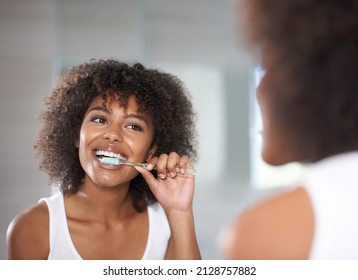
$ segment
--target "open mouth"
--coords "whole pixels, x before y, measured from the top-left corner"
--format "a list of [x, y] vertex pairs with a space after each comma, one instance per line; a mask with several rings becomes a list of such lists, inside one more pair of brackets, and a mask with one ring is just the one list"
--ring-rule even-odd
[[95, 150], [95, 156], [103, 163], [110, 165], [118, 165], [127, 160], [128, 159], [124, 156], [120, 154], [106, 151], [102, 150]]

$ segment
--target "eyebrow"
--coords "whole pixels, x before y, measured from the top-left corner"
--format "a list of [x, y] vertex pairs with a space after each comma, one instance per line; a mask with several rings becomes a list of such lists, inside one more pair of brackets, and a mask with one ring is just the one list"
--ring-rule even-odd
[[[133, 114], [126, 114], [126, 118], [135, 118], [144, 122], [148, 125], [150, 124], [149, 120], [145, 117], [143, 115]], [[101, 111], [108, 114], [111, 114], [112, 111], [107, 107], [101, 106], [97, 106], [92, 108], [87, 112], [96, 111]]]
[[97, 106], [92, 108], [87, 112], [95, 111], [98, 110], [96, 111], [101, 111], [109, 114], [110, 112], [111, 114], [111, 110], [107, 107], [101, 106]]
[[125, 118], [135, 118], [144, 122], [148, 125], [150, 125], [150, 123], [148, 119], [142, 115], [134, 114], [130, 114], [125, 116], [127, 117]]

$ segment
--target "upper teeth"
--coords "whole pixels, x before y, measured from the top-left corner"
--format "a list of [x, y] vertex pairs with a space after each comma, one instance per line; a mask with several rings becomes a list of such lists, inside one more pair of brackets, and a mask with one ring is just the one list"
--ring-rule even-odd
[[95, 152], [96, 156], [103, 156], [116, 158], [120, 159], [125, 160], [127, 159], [123, 156], [119, 154], [111, 152], [100, 150], [98, 150]]

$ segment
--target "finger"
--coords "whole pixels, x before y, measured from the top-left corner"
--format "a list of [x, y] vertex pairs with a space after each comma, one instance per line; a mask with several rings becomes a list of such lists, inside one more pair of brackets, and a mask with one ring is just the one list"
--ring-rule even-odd
[[158, 161], [158, 157], [153, 157], [147, 160], [147, 168], [148, 170], [152, 170], [156, 165]]
[[192, 168], [192, 167], [189, 156], [185, 155], [181, 157], [180, 158], [178, 165], [179, 168], [182, 174], [184, 174], [186, 169], [188, 168]]
[[159, 157], [158, 162], [157, 160], [156, 168], [158, 175], [161, 179], [165, 179], [167, 175], [167, 169], [168, 157], [170, 157], [166, 154], [161, 154]]
[[168, 171], [170, 176], [173, 177], [175, 177], [177, 173], [177, 171], [176, 171], [180, 158], [178, 154], [174, 152], [171, 152], [169, 155], [168, 159], [167, 168]]

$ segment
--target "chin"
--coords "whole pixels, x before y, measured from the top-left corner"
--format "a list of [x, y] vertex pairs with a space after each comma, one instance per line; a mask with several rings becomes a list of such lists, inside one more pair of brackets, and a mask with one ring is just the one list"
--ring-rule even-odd
[[275, 166], [279, 166], [283, 165], [297, 161], [297, 160], [294, 159], [289, 157], [288, 155], [283, 152], [274, 153], [270, 153], [266, 152], [263, 150], [262, 154], [262, 158], [264, 162], [270, 165]]

